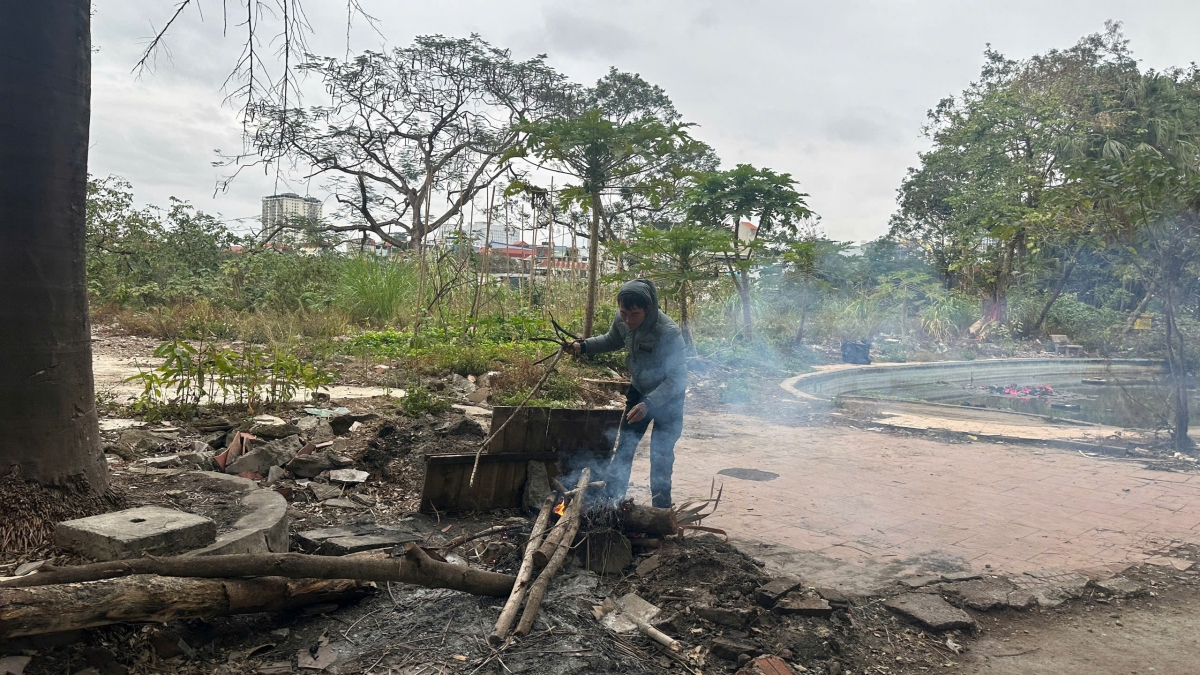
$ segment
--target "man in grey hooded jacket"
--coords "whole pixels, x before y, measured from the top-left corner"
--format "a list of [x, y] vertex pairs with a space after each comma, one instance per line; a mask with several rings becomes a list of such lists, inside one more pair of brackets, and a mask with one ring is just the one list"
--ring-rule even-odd
[[626, 363], [631, 376], [631, 386], [627, 395], [626, 414], [616, 452], [605, 476], [607, 494], [614, 499], [623, 498], [627, 490], [635, 450], [652, 420], [650, 485], [653, 506], [671, 507], [671, 483], [675, 444], [681, 435], [687, 378], [685, 346], [678, 325], [659, 309], [656, 287], [649, 280], [638, 279], [624, 284], [618, 293], [619, 314], [606, 334], [573, 343], [572, 350], [576, 353], [602, 353], [623, 348], [627, 350]]

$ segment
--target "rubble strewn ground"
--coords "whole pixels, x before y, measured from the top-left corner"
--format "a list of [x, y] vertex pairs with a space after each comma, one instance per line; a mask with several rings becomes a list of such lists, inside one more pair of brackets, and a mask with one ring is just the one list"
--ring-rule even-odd
[[[850, 586], [829, 585], [817, 574], [786, 575], [761, 555], [765, 549], [704, 534], [665, 539], [656, 549], [639, 542], [617, 573], [601, 576], [585, 568], [585, 548], [554, 581], [532, 634], [496, 650], [486, 643], [504, 601], [452, 591], [382, 583], [371, 598], [343, 606], [311, 606], [302, 611], [174, 622], [164, 626], [121, 625], [9, 642], [0, 654], [32, 657], [24, 673], [361, 673], [633, 673], [661, 671], [735, 673], [762, 655], [775, 655], [795, 671], [819, 674], [924, 673], [952, 667], [961, 672], [1037, 672], [1037, 656], [1054, 650], [1036, 641], [1039, 633], [1084, 644], [1101, 629], [1119, 633], [1128, 615], [1151, 627], [1161, 606], [1175, 608], [1163, 620], [1179, 626], [1178, 611], [1200, 606], [1196, 587], [1200, 550], [1183, 541], [1160, 546], [1142, 565], [1084, 571], [1047, 569], [1018, 574], [894, 567], [896, 577], [865, 594]], [[237, 410], [213, 408], [191, 423], [110, 422], [103, 433], [115, 485], [128, 506], [153, 505], [199, 514], [214, 521], [219, 537], [243, 515], [238, 496], [204, 487], [196, 471], [217, 469], [211, 461], [241, 430], [257, 437], [250, 449], [289, 447], [276, 470], [248, 477], [287, 498], [292, 550], [339, 556], [412, 542], [435, 547], [457, 535], [500, 524], [512, 526], [506, 532], [470, 542], [447, 556], [449, 561], [512, 574], [531, 521], [515, 510], [460, 518], [416, 513], [426, 454], [471, 452], [483, 438], [486, 412], [464, 404], [441, 415], [405, 416], [389, 396], [272, 409], [272, 419]], [[685, 646], [674, 654], [637, 632], [615, 634], [598, 621], [596, 608], [632, 593], [660, 609], [652, 623]], [[0, 576], [33, 562], [76, 563], [85, 559], [66, 550], [44, 549], [0, 560]], [[700, 379], [693, 406], [710, 412], [731, 410], [710, 382]], [[816, 422], [822, 413], [792, 407], [779, 427], [803, 427]], [[731, 480], [770, 481], [779, 474], [750, 469], [724, 474]], [[304, 469], [290, 463], [298, 456], [329, 458]], [[768, 415], [763, 405], [743, 404], [741, 412]], [[1060, 636], [1065, 626], [1086, 626], [1073, 638]], [[1003, 670], [1026, 661], [1031, 671]], [[311, 442], [318, 454], [296, 455]]]

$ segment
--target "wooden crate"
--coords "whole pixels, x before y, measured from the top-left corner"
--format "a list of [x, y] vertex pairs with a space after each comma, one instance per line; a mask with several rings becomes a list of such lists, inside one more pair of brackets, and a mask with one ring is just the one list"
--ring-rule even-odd
[[[572, 475], [587, 466], [596, 467], [607, 462], [611, 456], [622, 410], [588, 410], [545, 408], [525, 408], [516, 412], [516, 416], [489, 444], [481, 456], [474, 486], [470, 485], [474, 454], [426, 456], [426, 473], [421, 502], [422, 512], [463, 512], [516, 508], [520, 506], [529, 461], [544, 461], [551, 475]], [[491, 430], [498, 429], [513, 413], [513, 407], [498, 407], [493, 410]]]

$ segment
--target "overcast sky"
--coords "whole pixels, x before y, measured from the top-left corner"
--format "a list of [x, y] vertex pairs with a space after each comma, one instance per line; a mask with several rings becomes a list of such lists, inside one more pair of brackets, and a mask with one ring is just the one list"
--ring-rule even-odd
[[[1143, 66], [1159, 68], [1199, 61], [1200, 3], [1181, 1], [1026, 1], [916, 0], [815, 2], [750, 0], [608, 1], [360, 0], [365, 10], [379, 18], [382, 37], [357, 22], [349, 44], [354, 51], [404, 45], [420, 33], [466, 36], [474, 32], [523, 59], [544, 52], [552, 65], [578, 82], [591, 83], [611, 66], [638, 73], [667, 90], [686, 120], [699, 124], [694, 135], [714, 146], [726, 167], [749, 162], [796, 176], [831, 238], [862, 241], [884, 234], [901, 178], [927, 144], [920, 133], [926, 111], [942, 97], [959, 92], [977, 75], [986, 43], [1015, 58], [1071, 45], [1084, 34], [1101, 31], [1107, 18], [1121, 21]], [[173, 2], [140, 0], [95, 0], [93, 24], [94, 61], [90, 170], [95, 175], [117, 174], [131, 180], [139, 203], [165, 204], [172, 195], [228, 219], [257, 217], [260, 197], [275, 191], [274, 176], [243, 172], [224, 193], [213, 194], [216, 183], [227, 171], [212, 166], [217, 150], [235, 151], [242, 146], [235, 111], [223, 102], [222, 84], [241, 50], [241, 29], [231, 25], [222, 37], [221, 1], [205, 0], [196, 11], [189, 9], [168, 35], [169, 58], [159, 58], [157, 70], [137, 78], [130, 72], [148, 36], [168, 18]], [[314, 31], [309, 48], [322, 55], [343, 55], [346, 50], [346, 3], [341, 0], [304, 0]], [[305, 194], [306, 184], [279, 187]], [[327, 197], [314, 181], [312, 195]]]

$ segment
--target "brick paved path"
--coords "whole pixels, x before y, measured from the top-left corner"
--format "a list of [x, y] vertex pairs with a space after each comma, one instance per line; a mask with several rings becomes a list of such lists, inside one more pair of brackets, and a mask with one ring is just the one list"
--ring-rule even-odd
[[[1083, 570], [1102, 566], [1121, 567], [1148, 559], [1173, 540], [1200, 543], [1200, 474], [1148, 470], [1139, 462], [1090, 458], [1071, 451], [986, 443], [949, 444], [926, 438], [842, 427], [798, 428], [771, 425], [746, 416], [707, 413], [688, 415], [685, 434], [676, 448], [675, 501], [707, 495], [713, 475], [725, 468], [748, 468], [780, 474], [776, 479], [758, 482], [717, 475], [726, 488], [719, 511], [707, 524], [723, 528], [737, 538], [770, 542], [856, 564], [920, 561], [918, 566], [969, 566], [974, 569], [1016, 573], [1049, 568]], [[648, 480], [648, 443], [644, 443], [635, 462], [633, 495], [642, 500]]]

